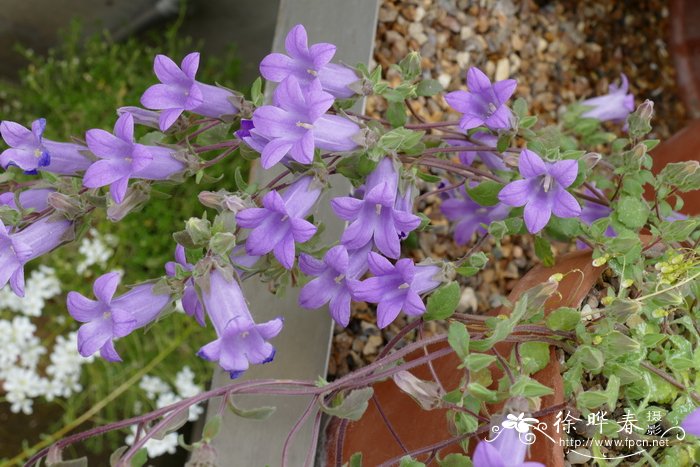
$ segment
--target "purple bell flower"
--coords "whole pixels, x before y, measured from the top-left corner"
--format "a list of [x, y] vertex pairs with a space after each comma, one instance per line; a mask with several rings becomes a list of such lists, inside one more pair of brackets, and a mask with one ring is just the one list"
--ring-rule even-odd
[[250, 364], [261, 364], [269, 362], [274, 358], [275, 348], [267, 341], [278, 335], [282, 331], [283, 319], [279, 317], [262, 324], [256, 324], [253, 320], [238, 282], [228, 274], [214, 266], [206, 277], [197, 280], [204, 306], [217, 334], [218, 338], [199, 349], [198, 355], [206, 360], [218, 362], [222, 369], [230, 373], [231, 378], [235, 378], [248, 369]]
[[433, 278], [440, 272], [439, 266], [429, 265], [415, 265], [411, 259], [405, 258], [398, 260], [395, 265], [382, 256], [374, 252], [369, 252], [368, 257], [369, 269], [374, 276], [362, 281], [348, 280], [354, 299], [378, 304], [377, 309], [377, 324], [379, 328], [384, 328], [394, 321], [398, 315], [402, 311], [411, 316], [418, 316], [423, 314], [426, 309], [420, 295], [434, 289], [439, 286], [441, 282]]
[[700, 437], [700, 408], [697, 408], [694, 410], [685, 417], [680, 426], [688, 433], [698, 437]]
[[400, 235], [404, 236], [418, 227], [421, 221], [419, 217], [406, 210], [396, 208], [398, 177], [398, 172], [391, 158], [387, 157], [383, 159], [368, 177], [366, 182], [363, 200], [352, 197], [337, 197], [330, 202], [337, 216], [351, 223], [342, 234], [341, 241], [348, 249], [360, 249], [373, 240], [379, 251], [384, 255], [391, 258], [398, 258], [400, 254]]
[[299, 262], [300, 269], [306, 274], [317, 277], [308, 283], [301, 289], [298, 302], [300, 306], [310, 309], [316, 309], [328, 303], [331, 316], [339, 325], [346, 327], [349, 323], [351, 311], [351, 291], [347, 280], [358, 279], [367, 271], [367, 256], [370, 244], [357, 251], [349, 251], [342, 245], [337, 245], [326, 252], [322, 261], [305, 254], [300, 255]]
[[[49, 188], [35, 188], [21, 191], [18, 196], [20, 206], [24, 209], [32, 209], [36, 211], [42, 211], [48, 208], [48, 195], [56, 190]], [[19, 210], [19, 206], [17, 206], [14, 192], [8, 192], [0, 194], [0, 206], [8, 206], [15, 210]]]
[[479, 69], [471, 66], [467, 74], [467, 84], [470, 91], [454, 91], [445, 95], [445, 99], [450, 106], [463, 114], [459, 124], [460, 128], [466, 130], [484, 125], [493, 130], [508, 130], [511, 126], [512, 112], [505, 104], [515, 91], [517, 84], [515, 80], [509, 79], [496, 82], [492, 84], [488, 77]]
[[[471, 166], [476, 158], [485, 164], [490, 170], [510, 171], [510, 168], [507, 167], [502, 157], [493, 152], [485, 151], [465, 151], [459, 153], [460, 162], [465, 165]], [[483, 132], [477, 132], [472, 135], [473, 143], [462, 140], [447, 140], [449, 144], [455, 146], [491, 146], [496, 147], [498, 138], [494, 135]]]
[[621, 84], [619, 87], [614, 84], [610, 84], [608, 94], [584, 100], [581, 105], [592, 107], [593, 108], [582, 114], [582, 117], [597, 119], [601, 121], [613, 121], [617, 122], [624, 121], [631, 112], [635, 110], [634, 101], [634, 96], [628, 93], [629, 83], [625, 74], [621, 74]]
[[345, 66], [329, 63], [336, 51], [336, 46], [328, 43], [319, 43], [308, 46], [307, 33], [303, 25], [296, 25], [289, 32], [285, 41], [285, 47], [288, 54], [272, 53], [266, 56], [260, 64], [260, 72], [265, 79], [275, 82], [281, 82], [289, 76], [293, 76], [303, 86], [307, 86], [318, 77], [323, 90], [338, 98], [350, 98], [356, 93], [347, 86], [360, 79], [353, 70]]
[[511, 182], [502, 189], [498, 196], [500, 201], [506, 205], [518, 207], [525, 205], [524, 216], [525, 223], [529, 232], [534, 234], [542, 230], [548, 223], [552, 213], [561, 218], [570, 218], [579, 216], [581, 212], [581, 207], [573, 196], [566, 189], [577, 179], [578, 169], [578, 162], [574, 160], [563, 160], [553, 163], [545, 163], [540, 156], [531, 151], [525, 149], [520, 153], [519, 164], [520, 174], [525, 178]]
[[[205, 326], [204, 311], [196, 291], [193, 278], [191, 277], [185, 282], [183, 294], [181, 299], [183, 308], [186, 314], [195, 318], [201, 326]], [[166, 274], [171, 277], [176, 276], [177, 265], [179, 265], [186, 271], [192, 271], [193, 265], [187, 262], [184, 247], [178, 244], [175, 251], [175, 261], [167, 262], [165, 265]]]
[[447, 219], [456, 223], [454, 229], [454, 236], [456, 244], [463, 245], [470, 242], [475, 232], [485, 234], [488, 230], [481, 224], [489, 225], [493, 222], [505, 219], [510, 211], [510, 207], [501, 203], [491, 206], [481, 206], [470, 198], [466, 191], [464, 184], [456, 190], [453, 190], [449, 197], [442, 202], [441, 206], [441, 210]]
[[315, 234], [317, 229], [315, 225], [305, 220], [321, 193], [320, 187], [313, 186], [313, 178], [308, 176], [300, 179], [288, 187], [282, 196], [276, 191], [268, 192], [262, 199], [263, 208], [250, 208], [240, 211], [236, 216], [237, 222], [240, 227], [254, 229], [249, 233], [246, 243], [246, 252], [252, 256], [261, 256], [273, 251], [276, 258], [286, 269], [291, 269], [294, 263], [296, 242], [301, 243], [308, 241]]
[[185, 169], [185, 165], [173, 157], [174, 151], [168, 148], [157, 146], [149, 146], [135, 143], [134, 136], [134, 123], [133, 116], [129, 113], [124, 113], [118, 119], [114, 127], [114, 135], [102, 129], [90, 129], [86, 134], [86, 140], [90, 151], [100, 158], [89, 167], [84, 176], [83, 185], [89, 188], [95, 188], [110, 185], [110, 193], [115, 203], [121, 203], [124, 199], [130, 178], [138, 178], [150, 180], [165, 180]]
[[544, 464], [537, 462], [526, 462], [525, 458], [527, 454], [527, 445], [520, 438], [519, 432], [515, 429], [511, 429], [503, 428], [497, 438], [491, 441], [480, 441], [477, 446], [472, 457], [473, 465], [477, 467], [545, 467]]
[[9, 282], [14, 293], [20, 297], [24, 297], [24, 265], [28, 262], [45, 254], [52, 250], [69, 238], [73, 223], [63, 218], [47, 218], [40, 219], [19, 231], [11, 231], [0, 220], [0, 289]]
[[120, 118], [123, 114], [127, 113], [131, 114], [134, 120], [135, 124], [146, 126], [159, 130], [160, 128], [160, 118], [161, 112], [149, 110], [134, 106], [125, 106], [117, 109], [117, 114]]
[[240, 129], [235, 132], [234, 133], [236, 137], [244, 142], [254, 150], [261, 154], [265, 147], [270, 140], [262, 135], [256, 130], [252, 120], [245, 119], [241, 119], [240, 125]]
[[346, 118], [335, 115], [325, 115], [333, 103], [333, 96], [321, 89], [320, 81], [314, 80], [304, 90], [294, 76], [289, 76], [276, 88], [274, 98], [275, 105], [268, 105], [260, 107], [254, 111], [252, 119], [256, 134], [269, 141], [260, 153], [263, 168], [268, 169], [288, 155], [294, 160], [303, 164], [310, 164], [313, 160], [315, 148], [331, 151], [349, 151], [355, 149], [358, 144], [351, 138], [360, 131], [359, 126]]
[[1, 121], [0, 126], [0, 135], [10, 148], [0, 153], [0, 164], [5, 170], [11, 165], [16, 166], [28, 173], [34, 174], [39, 170], [50, 172], [62, 175], [73, 175], [80, 171], [86, 170], [92, 162], [81, 152], [88, 150], [84, 146], [72, 143], [56, 142], [43, 138], [43, 134], [46, 126], [46, 119], [40, 118], [32, 123], [31, 131], [20, 124], [10, 121]]
[[196, 51], [184, 57], [179, 68], [172, 59], [164, 55], [156, 55], [154, 62], [154, 71], [161, 83], [149, 87], [141, 97], [141, 104], [145, 107], [162, 111], [159, 118], [159, 126], [162, 131], [166, 131], [179, 117], [183, 111], [189, 111], [206, 117], [217, 118], [227, 115], [236, 115], [238, 110], [231, 101], [233, 93], [220, 87], [202, 83], [194, 79], [198, 69], [200, 56]]
[[97, 301], [89, 299], [78, 292], [70, 291], [67, 297], [67, 304], [70, 315], [79, 322], [85, 323], [78, 330], [78, 351], [82, 356], [87, 357], [92, 355], [99, 350], [102, 357], [110, 362], [122, 361], [115, 348], [113, 340], [117, 338], [124, 337], [135, 330], [145, 326], [155, 320], [172, 298], [166, 294], [154, 294], [152, 284], [144, 284], [136, 286], [126, 293], [118, 297], [114, 298], [115, 293], [121, 279], [119, 273], [114, 272], [101, 275], [93, 284], [93, 291]]

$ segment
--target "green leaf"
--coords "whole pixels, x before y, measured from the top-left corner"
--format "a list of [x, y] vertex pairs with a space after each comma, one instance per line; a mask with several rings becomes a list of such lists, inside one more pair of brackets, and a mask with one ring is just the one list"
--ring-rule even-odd
[[347, 467], [362, 467], [363, 455], [361, 452], [357, 452], [353, 454], [352, 454], [347, 465]]
[[153, 434], [152, 438], [158, 440], [163, 440], [165, 436], [169, 433], [176, 431], [187, 423], [189, 415], [189, 410], [180, 410], [170, 422], [166, 426], [162, 428], [157, 432]]
[[322, 403], [321, 410], [326, 413], [337, 417], [356, 421], [360, 419], [368, 407], [368, 402], [373, 394], [373, 387], [364, 388], [353, 390], [345, 397], [339, 396], [333, 401], [333, 405], [329, 407]]
[[546, 323], [550, 329], [560, 331], [569, 331], [575, 329], [575, 328], [581, 320], [581, 315], [579, 311], [573, 308], [567, 307], [562, 307], [553, 311], [547, 316]]
[[413, 459], [408, 455], [401, 458], [400, 461], [399, 467], [425, 467], [425, 464], [419, 461]]
[[236, 415], [243, 418], [255, 420], [266, 420], [276, 411], [276, 407], [272, 406], [263, 406], [250, 409], [243, 409], [236, 406], [229, 397], [228, 403], [229, 409]]
[[669, 222], [665, 221], [658, 226], [661, 237], [667, 242], [688, 240], [691, 234], [700, 227], [700, 218], [691, 218], [686, 220], [678, 220]]
[[451, 347], [459, 357], [460, 359], [464, 360], [469, 353], [470, 337], [465, 325], [457, 322], [450, 323], [448, 330], [448, 342]]
[[437, 94], [441, 92], [443, 88], [439, 81], [432, 79], [428, 79], [420, 82], [417, 87], [416, 92], [418, 96], [432, 96]]
[[527, 376], [521, 376], [516, 381], [509, 389], [509, 394], [512, 396], [536, 397], [553, 394], [553, 390], [549, 387]]
[[[136, 453], [131, 460], [131, 467], [140, 467], [146, 464], [148, 460], [148, 452], [146, 448], [140, 448]], [[85, 464], [87, 466], [87, 458]]]
[[695, 160], [668, 164], [662, 170], [658, 176], [660, 181], [669, 185], [677, 187], [679, 192], [685, 192], [700, 189], [700, 162]]
[[420, 75], [421, 71], [421, 59], [420, 54], [416, 51], [412, 51], [399, 62], [398, 66], [404, 80], [408, 81], [412, 81]]
[[509, 133], [504, 133], [498, 138], [496, 148], [498, 152], [503, 153], [510, 145], [512, 139], [512, 135]]
[[222, 418], [219, 414], [213, 416], [208, 420], [203, 429], [202, 434], [202, 438], [209, 441], [215, 438], [218, 434], [221, 428]]
[[405, 104], [402, 100], [397, 102], [390, 102], [387, 109], [386, 113], [386, 117], [390, 124], [395, 128], [401, 127], [406, 124], [407, 120], [407, 116]]
[[600, 407], [608, 402], [607, 392], [596, 390], [590, 390], [579, 394], [576, 398], [578, 408], [593, 409]]
[[586, 370], [590, 372], [596, 372], [602, 369], [605, 359], [601, 351], [589, 345], [583, 345], [578, 347], [572, 358], [581, 363]]
[[410, 148], [418, 144], [425, 133], [425, 132], [414, 131], [403, 128], [396, 128], [381, 136], [378, 143], [378, 146], [387, 151], [399, 152]]
[[479, 383], [473, 382], [468, 384], [467, 389], [470, 395], [481, 401], [486, 402], [496, 402], [498, 399], [498, 394], [496, 391], [489, 389], [481, 384]]
[[437, 183], [441, 181], [441, 177], [434, 175], [421, 171], [417, 171], [416, 174], [417, 177], [429, 183]]
[[253, 83], [251, 87], [251, 100], [255, 106], [255, 107], [259, 107], [263, 104], [264, 98], [262, 91], [262, 78], [258, 77]]
[[555, 263], [554, 257], [551, 245], [549, 241], [543, 237], [537, 235], [534, 240], [535, 240], [535, 252], [537, 256], [542, 262], [545, 267], [552, 267]]
[[448, 454], [444, 459], [438, 461], [438, 465], [441, 467], [473, 467], [472, 460], [468, 457], [462, 454], [457, 453]]
[[647, 220], [649, 213], [646, 203], [640, 199], [633, 197], [623, 197], [620, 201], [615, 211], [618, 220], [630, 229], [638, 229], [644, 226]]
[[527, 115], [528, 111], [528, 106], [527, 102], [524, 98], [520, 97], [515, 100], [512, 108], [513, 112], [521, 119]]
[[[47, 462], [47, 467], [88, 467], [88, 457], [82, 457], [74, 459], [66, 460], [62, 460], [55, 462]], [[134, 465], [133, 460], [132, 461], [132, 465]], [[144, 465], [143, 464], [138, 465]]]
[[472, 200], [482, 206], [493, 206], [499, 203], [498, 194], [502, 189], [504, 185], [494, 181], [485, 181], [473, 188], [469, 188], [465, 186], [467, 192]]
[[532, 374], [544, 368], [550, 362], [550, 351], [548, 343], [530, 341], [521, 344], [519, 348], [522, 364], [522, 370], [528, 374]]
[[535, 125], [538, 119], [536, 116], [529, 116], [522, 118], [519, 123], [519, 127], [522, 128], [526, 129], [530, 128]]
[[461, 266], [455, 270], [457, 273], [465, 277], [470, 277], [478, 273], [481, 269], [477, 267], [469, 266]]
[[465, 365], [469, 370], [473, 372], [477, 372], [482, 369], [486, 368], [496, 361], [496, 357], [492, 355], [480, 353], [470, 353], [465, 359]]
[[426, 320], [443, 320], [449, 318], [455, 311], [459, 303], [461, 293], [460, 288], [457, 282], [453, 281], [444, 285], [431, 294], [427, 301], [426, 313], [422, 316]]
[[110, 454], [109, 463], [110, 467], [115, 467], [120, 459], [124, 453], [128, 450], [129, 446], [122, 446], [113, 451], [111, 455]]

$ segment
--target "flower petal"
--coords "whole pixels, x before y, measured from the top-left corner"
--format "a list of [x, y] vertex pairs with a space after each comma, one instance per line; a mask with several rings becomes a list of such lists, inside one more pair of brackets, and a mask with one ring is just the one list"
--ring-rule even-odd
[[107, 341], [113, 337], [112, 332], [111, 320], [99, 318], [82, 325], [78, 331], [78, 352], [84, 357], [89, 357], [99, 350]]
[[519, 162], [519, 168], [521, 175], [525, 178], [533, 178], [547, 173], [547, 166], [539, 155], [534, 152], [527, 149], [523, 149], [520, 154], [518, 164]]
[[576, 179], [578, 175], [578, 171], [579, 165], [577, 160], [567, 160], [557, 161], [548, 168], [549, 174], [564, 188], [569, 187]]
[[112, 272], [103, 275], [96, 279], [93, 286], [93, 290], [95, 295], [99, 301], [105, 304], [109, 304], [120, 282], [121, 278], [120, 274], [117, 272]]
[[528, 201], [525, 207], [524, 214], [525, 223], [529, 232], [533, 234], [537, 233], [545, 227], [551, 218], [551, 205], [543, 195], [539, 194]]
[[552, 210], [555, 215], [562, 218], [571, 218], [580, 216], [581, 212], [581, 207], [575, 197], [563, 188], [561, 186], [557, 186], [553, 199]]
[[525, 180], [518, 180], [511, 182], [501, 189], [498, 195], [498, 199], [503, 203], [509, 206], [519, 207], [525, 205], [533, 194], [535, 193], [535, 184], [533, 180], [523, 179]]
[[490, 91], [492, 85], [490, 80], [479, 68], [475, 67], [470, 67], [467, 73], [467, 85], [470, 91], [475, 92], [483, 92]]
[[77, 292], [72, 291], [67, 294], [67, 307], [70, 315], [79, 322], [89, 322], [101, 316], [103, 308], [99, 302], [89, 299]]

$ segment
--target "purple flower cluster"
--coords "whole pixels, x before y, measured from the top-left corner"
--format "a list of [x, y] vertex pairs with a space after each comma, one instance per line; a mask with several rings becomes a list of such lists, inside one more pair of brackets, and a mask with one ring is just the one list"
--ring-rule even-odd
[[252, 120], [242, 120], [240, 130], [236, 132], [236, 136], [261, 154], [262, 167], [268, 169], [281, 161], [285, 165], [291, 160], [304, 164], [311, 164], [316, 149], [338, 152], [350, 151], [358, 147], [353, 138], [361, 130], [357, 124], [344, 117], [327, 113], [333, 104], [335, 98], [347, 98], [355, 93], [347, 86], [359, 79], [354, 71], [346, 67], [329, 63], [337, 49], [331, 44], [321, 43], [308, 46], [307, 35], [303, 26], [297, 25], [289, 33], [285, 42], [288, 55], [273, 53], [264, 58], [260, 66], [261, 74], [268, 80], [280, 83], [274, 93], [272, 105], [261, 106], [254, 111]]
[[77, 292], [69, 292], [67, 299], [68, 310], [72, 317], [83, 324], [78, 331], [78, 349], [80, 354], [85, 357], [92, 355], [99, 350], [101, 356], [108, 361], [122, 361], [114, 346], [114, 339], [127, 336], [135, 330], [143, 327], [155, 320], [160, 313], [172, 299], [168, 294], [154, 294], [153, 284], [144, 284], [136, 286], [128, 292], [118, 297], [113, 298], [120, 281], [120, 275], [114, 271], [99, 277], [93, 285], [93, 291], [97, 300], [91, 300]]
[[488, 77], [479, 69], [471, 66], [467, 74], [467, 84], [470, 91], [454, 91], [445, 95], [445, 99], [450, 106], [462, 114], [459, 125], [462, 129], [466, 130], [484, 125], [493, 130], [506, 130], [511, 128], [512, 112], [505, 104], [514, 92], [517, 85], [515, 80], [509, 79], [496, 82], [492, 84]]
[[45, 217], [38, 220], [21, 230], [15, 231], [6, 227], [0, 220], [0, 289], [9, 282], [14, 293], [20, 297], [24, 297], [24, 265], [30, 261], [43, 255], [54, 249], [69, 238], [72, 231], [73, 224], [68, 220], [61, 218], [49, 218]]
[[519, 170], [524, 179], [511, 182], [502, 189], [498, 196], [500, 201], [506, 205], [518, 207], [524, 205], [524, 219], [529, 233], [537, 233], [545, 227], [549, 221], [552, 213], [561, 218], [578, 217], [581, 213], [581, 207], [573, 196], [566, 189], [576, 180], [578, 173], [578, 162], [574, 160], [563, 160], [553, 163], [544, 162], [540, 156], [524, 148], [519, 157]]
[[31, 130], [17, 123], [10, 121], [1, 121], [0, 126], [0, 135], [10, 148], [0, 153], [0, 164], [5, 170], [10, 166], [16, 166], [30, 174], [36, 174], [38, 170], [46, 171], [62, 175], [73, 175], [80, 171], [85, 171], [92, 162], [83, 153], [87, 151], [85, 147], [77, 144], [51, 141], [43, 137], [46, 126], [46, 119], [40, 118], [32, 123]]
[[441, 210], [447, 219], [455, 223], [454, 230], [454, 234], [455, 242], [461, 246], [470, 242], [475, 232], [486, 233], [487, 229], [483, 225], [489, 226], [492, 222], [505, 219], [510, 211], [510, 207], [502, 203], [498, 203], [492, 206], [482, 206], [472, 200], [467, 193], [464, 184], [457, 189], [449, 191], [444, 198], [441, 205]]
[[302, 178], [287, 188], [282, 195], [273, 190], [267, 193], [262, 200], [263, 208], [249, 208], [241, 211], [236, 215], [237, 222], [240, 227], [252, 229], [248, 236], [246, 243], [246, 250], [249, 255], [254, 256], [264, 255], [272, 251], [279, 262], [287, 269], [291, 269], [294, 263], [295, 255], [295, 243], [302, 243], [307, 241], [316, 233], [317, 227], [305, 219], [315, 204], [321, 192], [312, 177], [307, 176]]
[[[413, 198], [412, 187], [407, 188], [402, 195], [398, 191], [399, 174], [393, 161], [388, 157], [383, 159], [368, 177], [362, 192], [363, 198], [339, 197], [332, 200], [331, 204], [336, 214], [350, 223], [341, 237], [341, 244], [330, 249], [321, 261], [305, 254], [300, 259], [300, 267], [303, 272], [314, 277], [302, 290], [299, 297], [299, 304], [306, 308], [319, 308], [328, 302], [331, 315], [338, 324], [345, 326], [349, 324], [351, 300], [377, 303], [378, 325], [382, 328], [387, 326], [402, 312], [416, 316], [426, 312], [420, 295], [437, 287], [440, 282], [434, 278], [440, 270], [436, 265], [416, 266], [411, 259], [401, 259], [395, 265], [383, 256], [371, 251], [375, 246], [383, 255], [397, 259], [400, 254], [400, 240], [420, 225], [420, 218], [412, 214]], [[368, 268], [374, 276], [364, 280], [360, 280]]]
[[[190, 276], [185, 283], [182, 298], [182, 305], [183, 309], [187, 315], [194, 317], [201, 326], [205, 326], [205, 320], [203, 307], [200, 301], [195, 286], [194, 281]], [[166, 263], [165, 268], [167, 275], [171, 277], [176, 276], [178, 264], [185, 271], [192, 271], [193, 265], [187, 262], [184, 247], [178, 244], [175, 253], [175, 261]]]
[[420, 225], [420, 218], [412, 213], [398, 194], [399, 173], [394, 162], [391, 158], [387, 157], [380, 161], [376, 168], [367, 178], [365, 186], [363, 199], [351, 197], [339, 197], [332, 200], [331, 204], [336, 215], [350, 223], [341, 238], [341, 242], [349, 249], [359, 249], [372, 242], [383, 255], [392, 258], [398, 258], [400, 254], [400, 237], [405, 235], [414, 230]]
[[159, 126], [162, 131], [167, 131], [185, 110], [207, 117], [218, 118], [228, 115], [234, 115], [239, 112], [231, 100], [235, 97], [232, 92], [220, 87], [199, 82], [195, 78], [199, 65], [200, 53], [194, 52], [184, 57], [179, 68], [172, 59], [164, 55], [156, 55], [154, 62], [154, 71], [161, 83], [153, 85], [145, 91], [141, 98], [141, 102], [144, 107], [151, 109], [161, 110], [159, 117]]
[[231, 378], [235, 378], [248, 369], [250, 364], [261, 364], [269, 362], [274, 358], [275, 348], [267, 341], [278, 335], [282, 331], [283, 321], [281, 317], [257, 325], [251, 316], [239, 284], [229, 271], [222, 270], [217, 266], [213, 266], [207, 275], [196, 280], [201, 294], [202, 302], [217, 334], [217, 339], [205, 345], [199, 350], [198, 355], [206, 360], [218, 362], [222, 369], [230, 373]]
[[91, 152], [97, 156], [99, 160], [90, 165], [85, 174], [83, 181], [84, 187], [95, 188], [110, 185], [110, 193], [115, 203], [121, 203], [124, 199], [130, 178], [137, 178], [149, 180], [165, 180], [184, 170], [185, 164], [174, 158], [175, 151], [166, 147], [142, 145], [135, 142], [134, 137], [134, 120], [132, 114], [127, 112], [120, 116], [114, 126], [114, 134], [100, 129], [89, 130], [86, 134], [87, 145]]
[[285, 47], [288, 55], [273, 53], [266, 56], [260, 64], [260, 72], [265, 79], [280, 83], [291, 75], [301, 86], [308, 86], [317, 80], [321, 85], [322, 89], [337, 98], [348, 98], [356, 94], [348, 86], [360, 79], [353, 70], [346, 66], [330, 63], [336, 51], [336, 46], [328, 43], [319, 43], [308, 46], [307, 33], [303, 25], [295, 25], [285, 38]]
[[[31, 209], [38, 211], [44, 211], [48, 206], [48, 195], [56, 191], [51, 188], [36, 188], [21, 191], [16, 198], [14, 193], [8, 192], [0, 194], [0, 206], [7, 206], [15, 210], [19, 210], [21, 208], [26, 210]], [[17, 204], [17, 199], [19, 202], [19, 207]]]
[[[344, 117], [327, 114], [334, 101], [333, 96], [322, 90], [320, 80], [314, 80], [304, 88], [294, 76], [290, 76], [279, 84], [274, 94], [273, 105], [262, 106], [254, 111], [252, 121], [258, 147], [262, 147], [261, 162], [263, 168], [268, 169], [286, 157], [303, 164], [310, 164], [313, 160], [315, 148], [336, 152], [349, 151], [357, 148], [357, 143], [351, 138], [361, 130], [358, 125]], [[249, 134], [253, 129], [248, 127]]]
[[621, 74], [621, 85], [610, 84], [609, 89], [609, 93], [605, 95], [587, 99], [581, 102], [581, 105], [592, 108], [582, 114], [582, 117], [597, 119], [603, 121], [610, 121], [619, 122], [624, 121], [631, 112], [635, 110], [634, 103], [634, 96], [630, 93], [628, 93], [629, 85], [626, 75]]

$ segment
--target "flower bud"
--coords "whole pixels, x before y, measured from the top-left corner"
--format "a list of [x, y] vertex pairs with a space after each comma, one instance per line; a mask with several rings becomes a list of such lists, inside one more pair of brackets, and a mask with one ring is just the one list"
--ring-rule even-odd
[[211, 236], [211, 225], [209, 220], [192, 217], [186, 223], [185, 229], [192, 241], [195, 245], [206, 244], [209, 240]]

